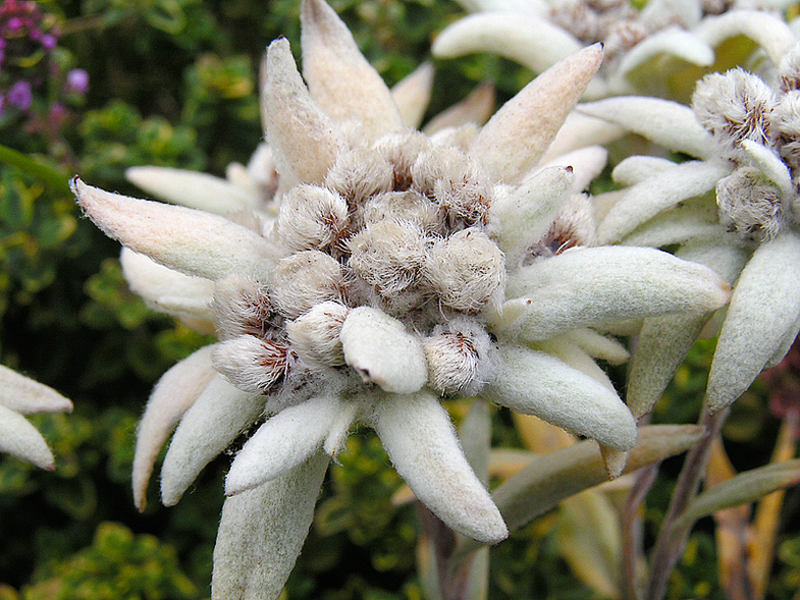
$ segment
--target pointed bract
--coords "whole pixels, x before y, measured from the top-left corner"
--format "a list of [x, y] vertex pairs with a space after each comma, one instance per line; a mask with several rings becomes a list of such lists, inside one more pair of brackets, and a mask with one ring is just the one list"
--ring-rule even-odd
[[425, 62], [395, 85], [391, 89], [392, 98], [400, 114], [402, 125], [407, 128], [418, 129], [422, 122], [430, 99], [434, 76], [434, 67], [432, 63]]
[[51, 388], [22, 375], [0, 364], [0, 405], [18, 413], [27, 414], [61, 412], [71, 412], [73, 407], [72, 402]]
[[52, 471], [55, 467], [54, 458], [44, 439], [37, 429], [21, 415], [7, 407], [0, 405], [0, 453], [4, 453], [29, 462], [41, 468]]
[[695, 35], [710, 45], [716, 47], [726, 40], [741, 35], [749, 37], [765, 50], [770, 59], [777, 65], [781, 59], [795, 44], [795, 39], [788, 25], [780, 18], [766, 11], [754, 10], [734, 10], [722, 15], [705, 19], [694, 31]]

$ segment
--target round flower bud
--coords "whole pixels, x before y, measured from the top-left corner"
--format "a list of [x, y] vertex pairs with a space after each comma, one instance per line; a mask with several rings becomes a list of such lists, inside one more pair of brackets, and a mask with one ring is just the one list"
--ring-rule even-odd
[[351, 255], [347, 263], [353, 272], [375, 288], [378, 293], [385, 296], [397, 293], [415, 284], [419, 279], [425, 260], [424, 234], [417, 225], [403, 221], [385, 221], [368, 225], [349, 241]]
[[787, 52], [781, 59], [778, 70], [780, 89], [785, 92], [800, 90], [800, 45], [795, 45], [792, 49]]
[[273, 283], [272, 299], [281, 313], [290, 318], [296, 318], [321, 302], [338, 299], [342, 294], [344, 282], [342, 270], [338, 262], [326, 254], [313, 250], [308, 250], [286, 257], [278, 262]]
[[783, 206], [781, 196], [778, 190], [767, 182], [759, 170], [751, 167], [743, 167], [718, 182], [716, 190], [720, 216], [720, 223], [730, 231], [734, 231], [747, 240], [760, 242], [774, 238], [779, 232], [783, 224]]
[[312, 249], [324, 249], [339, 239], [348, 224], [348, 207], [346, 201], [338, 194], [327, 189], [309, 185], [300, 185], [293, 188], [282, 197], [280, 207], [274, 230], [281, 244], [290, 252], [295, 252]]
[[390, 189], [397, 191], [403, 191], [409, 189], [412, 184], [412, 168], [419, 154], [432, 146], [429, 138], [419, 131], [413, 131], [387, 135], [379, 139], [375, 144], [373, 148], [375, 152], [386, 159], [393, 166], [393, 184]]
[[244, 391], [255, 393], [266, 393], [287, 374], [292, 358], [291, 354], [285, 345], [250, 335], [243, 335], [216, 344], [212, 351], [212, 363], [215, 369], [229, 380], [231, 384]]
[[346, 199], [350, 206], [358, 206], [372, 196], [391, 190], [393, 186], [394, 171], [392, 165], [382, 156], [371, 149], [357, 148], [339, 156], [333, 167], [329, 171], [325, 180], [325, 186], [334, 191]]
[[443, 304], [453, 309], [468, 312], [479, 312], [488, 302], [499, 303], [505, 282], [505, 256], [498, 247], [486, 234], [475, 228], [467, 228], [433, 244], [426, 267], [426, 276]]
[[469, 319], [457, 318], [447, 324], [436, 328], [433, 335], [426, 340], [423, 345], [428, 365], [428, 385], [438, 393], [445, 396], [473, 396], [479, 394], [491, 375], [493, 363], [490, 357], [492, 345], [489, 335], [480, 325]]
[[443, 217], [438, 206], [417, 192], [412, 190], [401, 192], [390, 192], [373, 197], [368, 201], [363, 210], [363, 220], [366, 225], [377, 224], [386, 221], [405, 221], [416, 224], [427, 234], [443, 234]]
[[336, 302], [328, 301], [315, 306], [294, 321], [288, 322], [286, 326], [291, 347], [305, 364], [312, 368], [321, 366], [334, 367], [345, 365], [344, 354], [339, 336], [345, 319], [350, 309]]
[[216, 282], [214, 292], [213, 306], [215, 313], [218, 337], [223, 340], [230, 339], [245, 334], [265, 337], [270, 326], [269, 321], [273, 311], [267, 287], [244, 276], [234, 276]]

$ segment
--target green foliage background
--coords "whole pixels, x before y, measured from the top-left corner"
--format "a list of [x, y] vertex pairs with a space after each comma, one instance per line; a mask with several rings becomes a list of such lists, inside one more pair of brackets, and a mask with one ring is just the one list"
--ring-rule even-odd
[[[74, 172], [95, 186], [137, 195], [122, 175], [128, 166], [153, 164], [208, 171], [222, 176], [229, 161], [245, 162], [261, 138], [257, 94], [258, 66], [268, 41], [285, 34], [299, 56], [298, 0], [52, 0], [38, 3], [61, 27], [58, 60], [68, 67], [83, 67], [91, 76], [88, 97], [73, 106], [73, 117], [55, 138], [32, 131], [23, 116], [8, 110], [0, 120], [0, 142], [47, 166], [58, 177], [46, 179], [25, 165], [0, 164], [0, 362], [55, 388], [75, 402], [74, 414], [33, 417], [57, 456], [57, 470], [50, 474], [8, 457], [0, 457], [0, 600], [80, 599], [117, 600], [208, 598], [213, 544], [222, 501], [222, 480], [229, 461], [225, 456], [209, 466], [177, 508], [160, 507], [155, 484], [150, 488], [150, 504], [142, 515], [134, 510], [129, 483], [136, 424], [152, 385], [168, 367], [208, 341], [170, 319], [152, 313], [125, 287], [116, 258], [120, 249], [82, 218], [63, 184]], [[422, 598], [414, 561], [417, 525], [413, 506], [393, 507], [391, 497], [401, 483], [373, 435], [365, 430], [352, 437], [341, 465], [330, 470], [309, 540], [286, 589], [288, 599], [379, 600]], [[456, 3], [430, 0], [332, 0], [332, 5], [348, 24], [365, 53], [391, 86], [428, 58], [431, 38], [462, 12]], [[551, 514], [530, 525], [493, 551], [490, 598], [584, 599], [597, 597], [557, 554]], [[429, 116], [463, 98], [478, 82], [493, 79], [501, 102], [523, 86], [532, 74], [498, 58], [479, 56], [457, 61], [439, 61]], [[728, 432], [746, 468], [767, 463], [777, 425], [765, 410], [765, 392], [757, 390], [738, 405]], [[671, 598], [722, 598], [715, 576], [711, 525], [702, 522], [672, 583]], [[709, 347], [698, 347], [655, 415], [665, 422], [693, 422], [697, 417]], [[779, 567], [769, 597], [788, 600], [800, 582], [800, 543], [789, 534], [779, 541]], [[668, 462], [651, 498], [647, 535], [654, 535], [680, 462]], [[498, 418], [496, 440], [519, 445], [509, 418]], [[787, 515], [798, 516], [797, 492], [787, 500]]]

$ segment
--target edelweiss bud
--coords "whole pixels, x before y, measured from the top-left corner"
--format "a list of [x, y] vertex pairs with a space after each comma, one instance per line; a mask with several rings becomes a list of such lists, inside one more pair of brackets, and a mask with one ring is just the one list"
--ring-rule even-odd
[[357, 148], [341, 155], [329, 172], [325, 180], [325, 186], [343, 196], [351, 206], [357, 206], [374, 195], [393, 190], [394, 180], [394, 171], [392, 165], [382, 156], [371, 149]]
[[267, 334], [268, 321], [273, 313], [273, 309], [270, 301], [268, 288], [244, 276], [235, 276], [216, 282], [213, 302], [219, 339], [226, 340], [245, 334], [263, 337]]
[[692, 98], [692, 105], [697, 119], [701, 125], [719, 140], [726, 158], [737, 160], [741, 157], [740, 143], [744, 140], [751, 140], [768, 146], [773, 138], [770, 125], [770, 114], [773, 110], [776, 102], [773, 92], [760, 78], [737, 67], [723, 74], [715, 73], [707, 75], [698, 83]]
[[469, 228], [460, 231], [445, 239], [435, 243], [431, 249], [426, 269], [426, 276], [444, 305], [454, 309], [469, 312], [478, 312], [488, 303], [500, 300], [505, 282], [505, 256], [496, 244], [483, 232], [475, 228]]
[[425, 262], [425, 253], [424, 236], [421, 229], [415, 224], [404, 221], [385, 221], [368, 225], [348, 242], [351, 254], [347, 264], [361, 278], [374, 287], [379, 294], [386, 296], [398, 293], [415, 284], [420, 278], [420, 274]]
[[429, 138], [419, 131], [413, 131], [387, 135], [378, 140], [373, 148], [375, 152], [386, 159], [393, 167], [393, 185], [391, 189], [395, 191], [403, 191], [408, 189], [412, 182], [412, 168], [419, 154], [431, 147], [431, 142]]
[[274, 385], [286, 375], [292, 359], [290, 351], [285, 345], [250, 335], [244, 335], [218, 343], [212, 351], [212, 362], [215, 370], [222, 374], [235, 386], [243, 391], [255, 393], [268, 393]]
[[301, 360], [312, 368], [322, 366], [335, 367], [345, 365], [344, 354], [339, 336], [345, 319], [350, 309], [336, 302], [327, 301], [315, 306], [306, 313], [295, 320], [287, 323], [286, 328], [291, 346]]
[[785, 92], [800, 90], [800, 44], [795, 46], [783, 56], [779, 64], [778, 73], [780, 89]]
[[745, 239], [760, 242], [772, 239], [778, 234], [782, 227], [784, 218], [782, 199], [777, 189], [768, 183], [757, 169], [750, 167], [741, 167], [729, 176], [719, 181], [717, 185], [717, 201], [720, 212], [720, 223], [731, 231], [735, 231]]
[[308, 250], [287, 257], [278, 262], [273, 285], [272, 298], [281, 313], [290, 318], [296, 318], [321, 302], [338, 299], [343, 293], [344, 275], [338, 262], [327, 254], [314, 250]]
[[391, 221], [404, 221], [417, 224], [421, 227], [424, 233], [442, 235], [444, 231], [443, 215], [437, 205], [421, 194], [413, 190], [409, 190], [402, 192], [390, 192], [371, 198], [364, 207], [362, 213], [365, 225], [375, 225], [382, 222]]
[[532, 256], [553, 256], [573, 247], [580, 246], [592, 246], [597, 245], [596, 223], [594, 215], [594, 207], [586, 194], [575, 194], [561, 210], [552, 224], [548, 232], [533, 249]]
[[281, 199], [280, 210], [274, 230], [281, 243], [290, 252], [314, 249], [323, 249], [337, 241], [347, 226], [348, 216], [348, 204], [342, 196], [325, 188], [308, 185], [300, 185], [287, 192]]
[[489, 335], [482, 326], [470, 319], [457, 318], [445, 325], [435, 328], [433, 335], [425, 341], [423, 345], [428, 365], [428, 383], [437, 393], [447, 396], [473, 396], [479, 394], [492, 374], [492, 363], [490, 356], [492, 345]]
[[492, 193], [492, 189], [479, 164], [457, 149], [445, 147], [437, 147], [419, 155], [412, 169], [413, 186], [423, 194], [436, 201], [446, 213], [448, 225], [453, 229], [462, 229], [466, 227], [486, 224]]

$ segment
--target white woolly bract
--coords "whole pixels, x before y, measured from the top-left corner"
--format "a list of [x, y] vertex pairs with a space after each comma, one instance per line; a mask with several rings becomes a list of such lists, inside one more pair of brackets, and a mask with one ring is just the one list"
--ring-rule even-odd
[[577, 193], [585, 191], [593, 180], [599, 176], [607, 164], [608, 150], [598, 145], [591, 145], [573, 150], [548, 162], [541, 168], [558, 167], [571, 168], [574, 178], [572, 185], [572, 192]]
[[139, 294], [152, 309], [179, 317], [195, 319], [208, 324], [209, 329], [213, 329], [213, 310], [211, 305], [214, 287], [213, 281], [205, 278], [190, 276], [163, 266], [144, 255], [123, 246], [119, 259], [123, 274], [132, 292]]
[[331, 119], [313, 101], [298, 72], [287, 41], [282, 38], [270, 43], [267, 54], [267, 79], [263, 95], [267, 140], [272, 150], [277, 170], [281, 178], [281, 184], [286, 189], [298, 183], [321, 184], [340, 151], [342, 145]]
[[445, 239], [437, 241], [431, 248], [425, 268], [425, 276], [436, 292], [440, 301], [446, 306], [465, 312], [478, 312], [488, 305], [496, 305], [501, 300], [506, 279], [505, 260], [504, 254], [486, 234], [475, 228], [468, 228], [458, 232]]
[[260, 235], [223, 217], [206, 212], [113, 194], [84, 184], [79, 178], [71, 180], [71, 187], [80, 204], [96, 225], [108, 235], [134, 251], [148, 256], [162, 265], [189, 275], [215, 280], [234, 274], [244, 274], [262, 278], [268, 277], [276, 262], [275, 249]]
[[514, 183], [542, 157], [569, 113], [576, 104], [586, 86], [599, 67], [603, 57], [602, 45], [595, 44], [563, 60], [540, 75], [500, 109], [482, 129], [471, 149], [471, 154], [477, 157], [487, 171], [497, 182]]
[[709, 410], [715, 412], [727, 407], [745, 391], [781, 345], [786, 334], [793, 326], [800, 313], [800, 273], [796, 267], [800, 262], [800, 238], [793, 232], [786, 232], [758, 247], [737, 281], [720, 334], [710, 372], [706, 398]]
[[322, 445], [341, 408], [341, 404], [337, 396], [322, 396], [312, 398], [297, 405], [285, 408], [276, 415], [269, 418], [248, 440], [236, 456], [226, 477], [225, 492], [229, 496], [241, 493], [281, 476], [308, 460]]
[[419, 390], [427, 382], [427, 365], [423, 348], [418, 338], [407, 331], [401, 322], [376, 309], [368, 307], [358, 307], [350, 311], [344, 322], [340, 336], [346, 362], [360, 375], [363, 381], [375, 383], [386, 391], [401, 394], [410, 394]]
[[618, 89], [627, 87], [624, 80], [630, 73], [647, 62], [657, 57], [666, 55], [686, 62], [693, 65], [708, 67], [713, 64], [715, 57], [714, 50], [706, 43], [699, 39], [693, 34], [675, 27], [667, 29], [648, 36], [624, 54], [618, 64], [615, 75], [620, 80], [614, 82], [614, 87]]
[[341, 328], [350, 309], [341, 304], [329, 301], [316, 305], [306, 313], [293, 321], [286, 323], [286, 329], [292, 350], [297, 353], [300, 360], [312, 368], [341, 366], [345, 364], [344, 354], [340, 338]]
[[0, 404], [0, 453], [6, 453], [22, 460], [27, 461], [41, 468], [52, 471], [55, 467], [54, 458], [44, 439], [34, 426], [18, 413]]
[[784, 208], [780, 191], [768, 182], [760, 170], [750, 167], [741, 167], [730, 175], [720, 180], [717, 184], [716, 189], [720, 223], [730, 231], [735, 231], [744, 239], [760, 242], [775, 238], [784, 226]]
[[346, 200], [337, 193], [321, 187], [306, 185], [301, 185], [293, 188], [281, 197], [280, 210], [273, 230], [281, 244], [290, 252], [325, 248], [338, 239], [340, 234], [347, 224], [348, 216], [348, 208]]
[[624, 345], [612, 337], [604, 335], [588, 328], [578, 328], [562, 334], [564, 338], [577, 345], [593, 358], [600, 359], [614, 365], [622, 364], [630, 359], [630, 353]]
[[216, 374], [211, 363], [212, 344], [197, 351], [171, 368], [161, 377], [151, 393], [144, 413], [137, 429], [137, 438], [132, 470], [132, 486], [135, 506], [141, 511], [145, 509], [147, 487], [155, 462], [162, 447], [180, 420]]
[[511, 276], [507, 288], [507, 296], [515, 299], [505, 302], [502, 311], [495, 319], [494, 329], [508, 335], [528, 340], [543, 340], [571, 328], [673, 312], [705, 312], [719, 308], [727, 303], [731, 288], [715, 273], [707, 267], [682, 260], [664, 252], [650, 248], [598, 247], [594, 248], [574, 248], [552, 258], [540, 259]]
[[734, 166], [727, 161], [713, 161], [693, 161], [679, 164], [633, 186], [624, 191], [622, 196], [611, 208], [603, 220], [599, 223], [597, 232], [600, 244], [607, 244], [616, 242], [664, 210], [672, 207], [684, 200], [707, 193], [713, 189], [719, 179], [729, 174]]
[[214, 368], [223, 375], [236, 387], [249, 393], [268, 393], [273, 387], [287, 372], [291, 362], [290, 349], [285, 345], [251, 335], [242, 335], [220, 342], [215, 345], [212, 357]]
[[251, 425], [261, 413], [265, 404], [265, 396], [243, 391], [227, 382], [223, 376], [217, 375], [205, 388], [185, 414], [174, 434], [164, 461], [161, 473], [161, 489], [162, 501], [165, 506], [171, 506], [177, 503], [184, 492], [205, 466], [228, 446], [246, 428]]
[[624, 159], [615, 166], [612, 172], [612, 178], [614, 182], [624, 186], [633, 186], [662, 172], [674, 167], [676, 163], [666, 158], [654, 156], [641, 156], [637, 155], [628, 157]]
[[51, 388], [22, 375], [5, 366], [0, 365], [0, 405], [18, 413], [27, 414], [62, 412], [71, 412], [73, 407], [72, 402]]
[[474, 132], [477, 136], [477, 128], [485, 123], [490, 117], [494, 109], [495, 95], [493, 86], [489, 84], [484, 84], [477, 87], [462, 101], [439, 113], [426, 124], [423, 130], [426, 134], [435, 138], [437, 134], [456, 129], [463, 130], [465, 126], [475, 126]]
[[781, 59], [795, 44], [795, 37], [787, 24], [779, 17], [766, 10], [733, 10], [716, 17], [709, 17], [703, 20], [694, 31], [696, 36], [710, 45], [716, 47], [726, 40], [741, 35], [749, 37], [765, 50], [771, 61], [777, 65]]
[[303, 73], [312, 96], [317, 104], [337, 122], [357, 120], [363, 124], [365, 135], [374, 140], [383, 134], [402, 128], [400, 113], [395, 105], [390, 91], [378, 73], [360, 52], [350, 32], [332, 8], [322, 0], [304, 0], [301, 13], [301, 44], [303, 48]]
[[552, 167], [543, 170], [526, 179], [507, 195], [499, 195], [491, 207], [491, 214], [494, 220], [499, 223], [498, 244], [505, 254], [508, 266], [513, 269], [519, 265], [525, 253], [547, 233], [557, 213], [568, 200], [571, 195], [574, 176], [571, 170], [563, 167]]
[[697, 121], [691, 109], [676, 102], [656, 98], [636, 97], [621, 97], [607, 99], [587, 104], [578, 105], [577, 111], [585, 115], [603, 119], [647, 138], [656, 143], [676, 152], [681, 152], [700, 158], [709, 158], [715, 150], [715, 145], [710, 135]]
[[272, 307], [269, 296], [269, 290], [264, 285], [244, 276], [234, 276], [217, 282], [214, 291], [213, 305], [217, 329], [217, 336], [222, 340], [230, 339], [246, 334], [258, 336], [263, 336], [265, 324], [272, 311]]
[[144, 166], [128, 168], [125, 172], [126, 179], [145, 191], [171, 203], [216, 214], [223, 215], [257, 207], [260, 199], [254, 192], [225, 180], [205, 173], [166, 167]]
[[426, 339], [423, 344], [428, 365], [428, 385], [439, 394], [447, 396], [459, 395], [468, 397], [477, 395], [492, 375], [494, 363], [490, 355], [492, 351], [492, 343], [488, 334], [482, 325], [470, 319], [456, 318], [446, 324], [435, 328], [433, 335]]
[[440, 519], [453, 530], [485, 543], [496, 543], [506, 538], [508, 531], [499, 512], [486, 489], [472, 470], [464, 456], [449, 417], [436, 396], [425, 390], [409, 396], [388, 395], [379, 402], [373, 425], [385, 449], [396, 469], [421, 501]]
[[318, 453], [289, 473], [247, 492], [225, 499], [214, 552], [214, 565], [212, 581], [212, 600], [277, 600], [300, 552], [313, 518], [314, 507], [329, 460], [324, 454]]
[[403, 127], [413, 129], [418, 129], [422, 121], [430, 99], [434, 75], [434, 68], [432, 62], [425, 62], [391, 88], [391, 92], [394, 103], [400, 115]]
[[330, 256], [322, 252], [314, 250], [307, 250], [292, 255], [280, 260], [276, 268], [272, 291], [272, 298], [279, 310], [288, 317], [295, 318], [308, 311], [315, 305], [326, 301], [338, 299], [341, 294], [344, 274], [338, 262]]
[[636, 423], [631, 413], [615, 392], [593, 378], [569, 366], [554, 356], [519, 346], [501, 344], [499, 348], [498, 370], [494, 379], [484, 389], [483, 395], [500, 404], [526, 414], [533, 414], [551, 423], [580, 435], [586, 435], [618, 450], [627, 451], [634, 446], [636, 439]]

